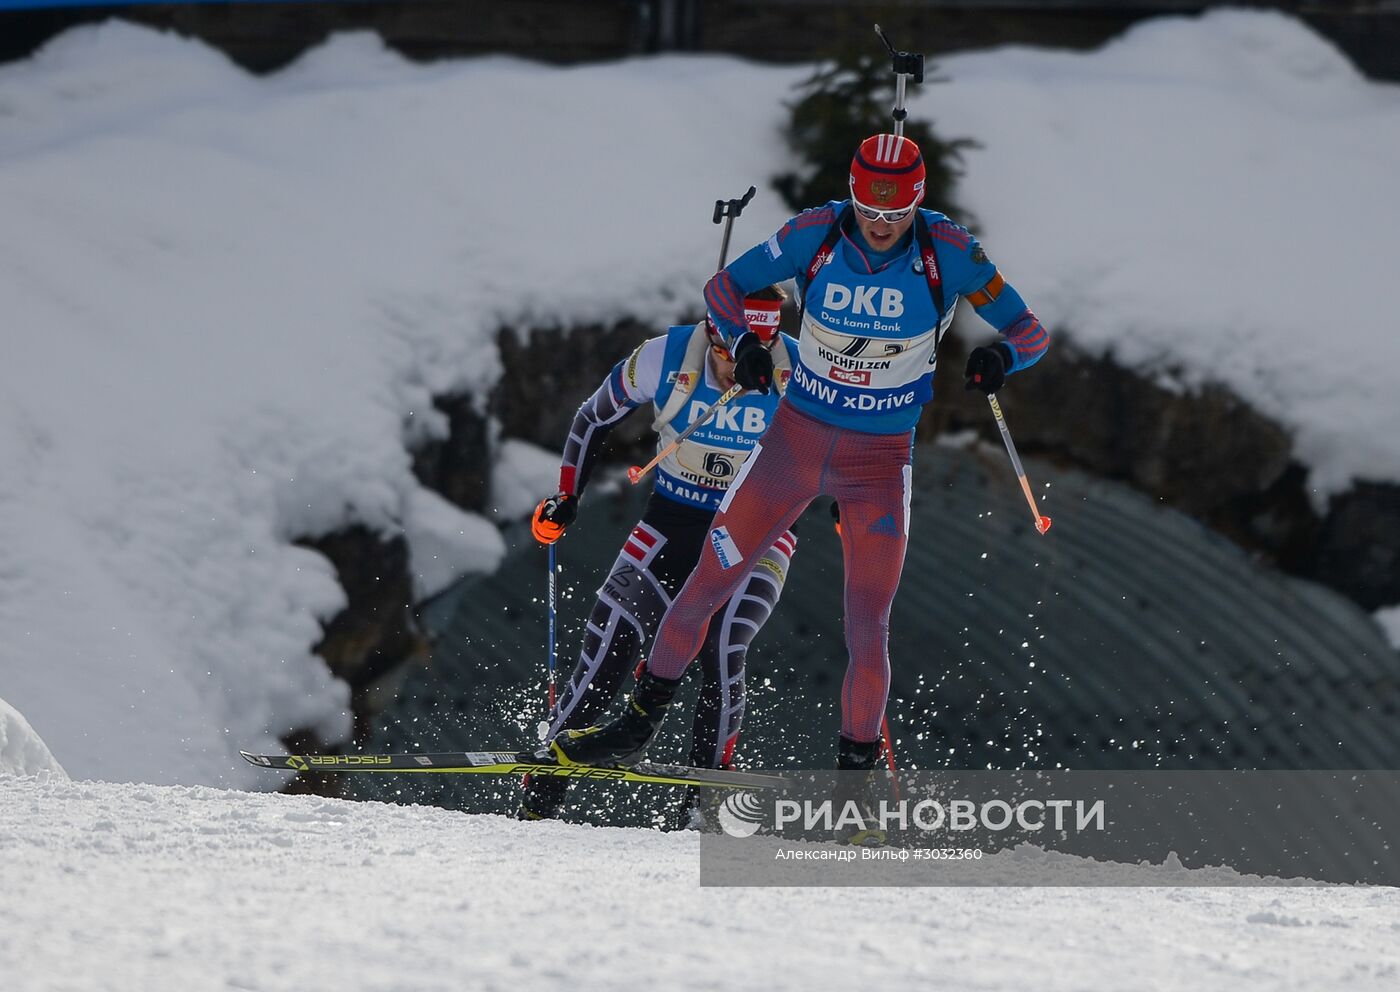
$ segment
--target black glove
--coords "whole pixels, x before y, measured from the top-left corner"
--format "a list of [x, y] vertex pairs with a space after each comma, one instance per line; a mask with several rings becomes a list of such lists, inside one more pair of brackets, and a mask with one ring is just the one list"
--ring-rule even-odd
[[560, 493], [543, 500], [538, 504], [531, 524], [533, 536], [542, 544], [552, 544], [562, 536], [566, 527], [577, 519], [577, 496]]
[[774, 365], [771, 353], [755, 333], [750, 331], [739, 336], [732, 349], [735, 361], [734, 376], [736, 383], [748, 390], [756, 390], [763, 394], [768, 394], [773, 378]]
[[842, 535], [841, 524], [841, 520], [839, 506], [839, 502], [833, 500], [829, 508], [835, 530], [838, 535]]
[[1005, 344], [999, 342], [993, 345], [974, 348], [969, 355], [965, 373], [967, 390], [977, 390], [990, 394], [998, 390], [1004, 383], [1006, 370], [1015, 360], [1010, 348]]

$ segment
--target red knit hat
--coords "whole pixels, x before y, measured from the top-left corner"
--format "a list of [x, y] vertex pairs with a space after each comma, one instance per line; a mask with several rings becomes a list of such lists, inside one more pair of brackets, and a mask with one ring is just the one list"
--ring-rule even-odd
[[920, 149], [912, 139], [890, 134], [879, 134], [866, 139], [857, 150], [851, 165], [850, 186], [852, 198], [865, 206], [883, 210], [896, 210], [913, 206], [923, 199], [926, 173]]

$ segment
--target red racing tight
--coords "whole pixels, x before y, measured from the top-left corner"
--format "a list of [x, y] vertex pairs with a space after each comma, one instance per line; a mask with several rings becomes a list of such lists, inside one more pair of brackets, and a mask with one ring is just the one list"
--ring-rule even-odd
[[865, 434], [823, 423], [782, 402], [761, 442], [748, 457], [715, 516], [698, 563], [665, 614], [647, 664], [659, 678], [678, 678], [702, 649], [713, 613], [740, 588], [764, 551], [786, 532], [817, 495], [832, 495], [840, 505], [845, 577], [844, 614], [849, 663], [842, 689], [842, 734], [857, 742], [878, 741], [889, 689], [888, 631], [891, 606], [902, 572], [908, 534], [912, 431], [894, 435]]

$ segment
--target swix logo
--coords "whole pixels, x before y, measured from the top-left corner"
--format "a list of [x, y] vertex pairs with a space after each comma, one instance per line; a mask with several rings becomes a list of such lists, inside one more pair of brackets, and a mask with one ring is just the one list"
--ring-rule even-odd
[[[831, 281], [826, 287], [823, 307], [829, 311], [840, 311], [848, 309], [855, 315], [864, 314], [874, 317], [896, 318], [904, 314], [903, 292], [894, 288], [874, 286], [857, 286], [853, 289]], [[879, 297], [878, 310], [875, 303], [877, 293]]]
[[940, 281], [940, 276], [939, 269], [935, 253], [932, 250], [922, 253], [923, 263], [923, 267], [927, 273], [927, 277], [934, 281]]
[[848, 370], [832, 365], [827, 377], [836, 381], [853, 385], [868, 386], [871, 380], [871, 375], [869, 371], [860, 371]]

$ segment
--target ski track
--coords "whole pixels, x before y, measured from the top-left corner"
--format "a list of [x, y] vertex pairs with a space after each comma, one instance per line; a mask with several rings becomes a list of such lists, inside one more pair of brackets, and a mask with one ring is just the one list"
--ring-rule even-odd
[[914, 983], [965, 990], [1193, 989], [1393, 989], [1400, 985], [1400, 896], [1394, 889], [936, 889], [701, 889], [695, 836], [550, 823], [530, 824], [439, 809], [186, 787], [65, 781], [44, 775], [0, 778], [0, 980], [5, 990], [420, 990], [646, 989], [914, 987]]

